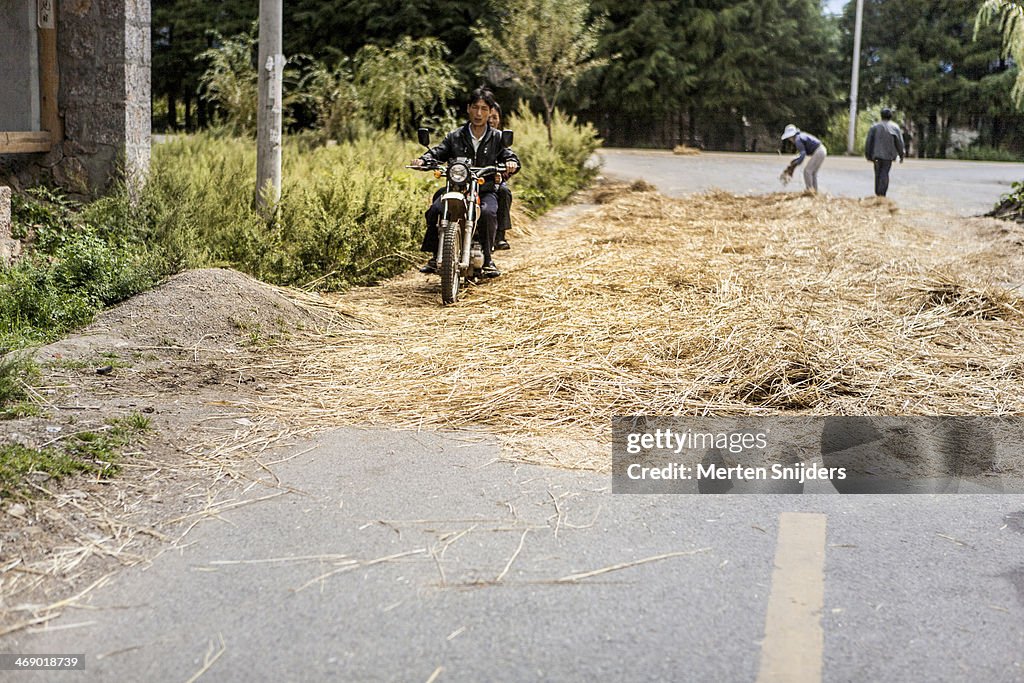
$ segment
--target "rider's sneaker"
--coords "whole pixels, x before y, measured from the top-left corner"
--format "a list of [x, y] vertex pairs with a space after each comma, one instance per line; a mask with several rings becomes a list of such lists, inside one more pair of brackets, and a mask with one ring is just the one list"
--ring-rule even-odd
[[502, 274], [498, 269], [494, 263], [490, 263], [483, 266], [481, 270], [481, 275], [486, 278], [494, 278], [498, 277]]
[[499, 240], [495, 246], [495, 250], [510, 250], [510, 244], [505, 240]]
[[437, 263], [436, 258], [431, 258], [418, 270], [422, 273], [428, 274], [432, 274], [437, 272]]

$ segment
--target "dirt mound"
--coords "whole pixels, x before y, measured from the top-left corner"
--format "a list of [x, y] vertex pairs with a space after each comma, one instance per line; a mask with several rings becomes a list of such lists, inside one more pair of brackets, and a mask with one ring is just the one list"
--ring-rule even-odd
[[[232, 495], [234, 483], [242, 478], [271, 488], [277, 484], [245, 473], [248, 462], [291, 433], [286, 427], [251, 415], [244, 407], [281, 380], [277, 361], [304, 332], [344, 326], [344, 320], [309, 295], [275, 288], [233, 270], [207, 269], [181, 273], [160, 286], [104, 312], [82, 331], [37, 351], [42, 378], [32, 393], [33, 411], [21, 418], [0, 422], [0, 445], [11, 443], [33, 450], [59, 447], [83, 434], [104, 434], [118, 419], [147, 425], [139, 441], [114, 456], [115, 480], [100, 474], [57, 480], [42, 472], [34, 472], [28, 483], [34, 494], [16, 501], [0, 500], [0, 555], [10, 562], [0, 574], [0, 632], [46, 621], [60, 613], [63, 599], [118, 567], [144, 562], [157, 539], [166, 543], [179, 537], [205, 515], [203, 508]], [[105, 473], [109, 464], [106, 452], [92, 461]]]
[[76, 335], [43, 348], [38, 357], [43, 362], [59, 359], [81, 359], [104, 353], [126, 351], [191, 351], [196, 357], [201, 352], [237, 352], [238, 348], [269, 343], [280, 339], [293, 331], [315, 327], [318, 319], [310, 310], [299, 306], [277, 289], [240, 272], [224, 269], [202, 269], [184, 272], [171, 278], [165, 283], [100, 314], [95, 321]]

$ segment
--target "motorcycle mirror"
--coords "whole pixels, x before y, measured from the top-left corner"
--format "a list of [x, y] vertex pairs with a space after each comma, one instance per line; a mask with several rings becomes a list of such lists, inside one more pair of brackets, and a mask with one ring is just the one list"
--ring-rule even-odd
[[509, 130], [503, 130], [501, 135], [502, 145], [505, 147], [509, 147], [513, 144], [514, 136], [513, 131]]
[[418, 128], [418, 142], [425, 147], [429, 147], [430, 139], [430, 133], [429, 129], [425, 128]]

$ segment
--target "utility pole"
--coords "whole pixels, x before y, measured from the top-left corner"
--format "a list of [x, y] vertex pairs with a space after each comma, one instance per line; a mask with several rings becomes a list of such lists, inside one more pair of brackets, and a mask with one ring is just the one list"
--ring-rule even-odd
[[281, 198], [282, 84], [284, 61], [282, 49], [282, 0], [260, 0], [259, 19], [257, 140], [257, 177], [255, 204], [261, 209], [266, 209], [269, 203], [275, 203]]
[[854, 39], [852, 66], [851, 88], [847, 154], [854, 155], [857, 115], [857, 104], [859, 80], [859, 74], [863, 9], [863, 0], [857, 0], [856, 5]]

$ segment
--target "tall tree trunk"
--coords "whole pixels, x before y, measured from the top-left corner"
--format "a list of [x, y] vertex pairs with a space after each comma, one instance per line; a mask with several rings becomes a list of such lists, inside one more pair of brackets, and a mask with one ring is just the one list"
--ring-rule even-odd
[[167, 92], [167, 103], [168, 111], [166, 124], [169, 131], [175, 131], [177, 128], [177, 113], [176, 108], [177, 104], [176, 89], [173, 88]]
[[541, 97], [545, 112], [544, 122], [547, 130], [549, 148], [553, 148], [553, 130], [552, 132], [553, 104], [549, 103], [547, 98], [542, 92]]
[[930, 111], [929, 116], [927, 142], [928, 158], [934, 158], [937, 156], [938, 136], [938, 113], [935, 111]]
[[940, 158], [946, 158], [950, 142], [952, 129], [952, 116], [946, 116], [940, 119], [941, 126], [940, 145]]

